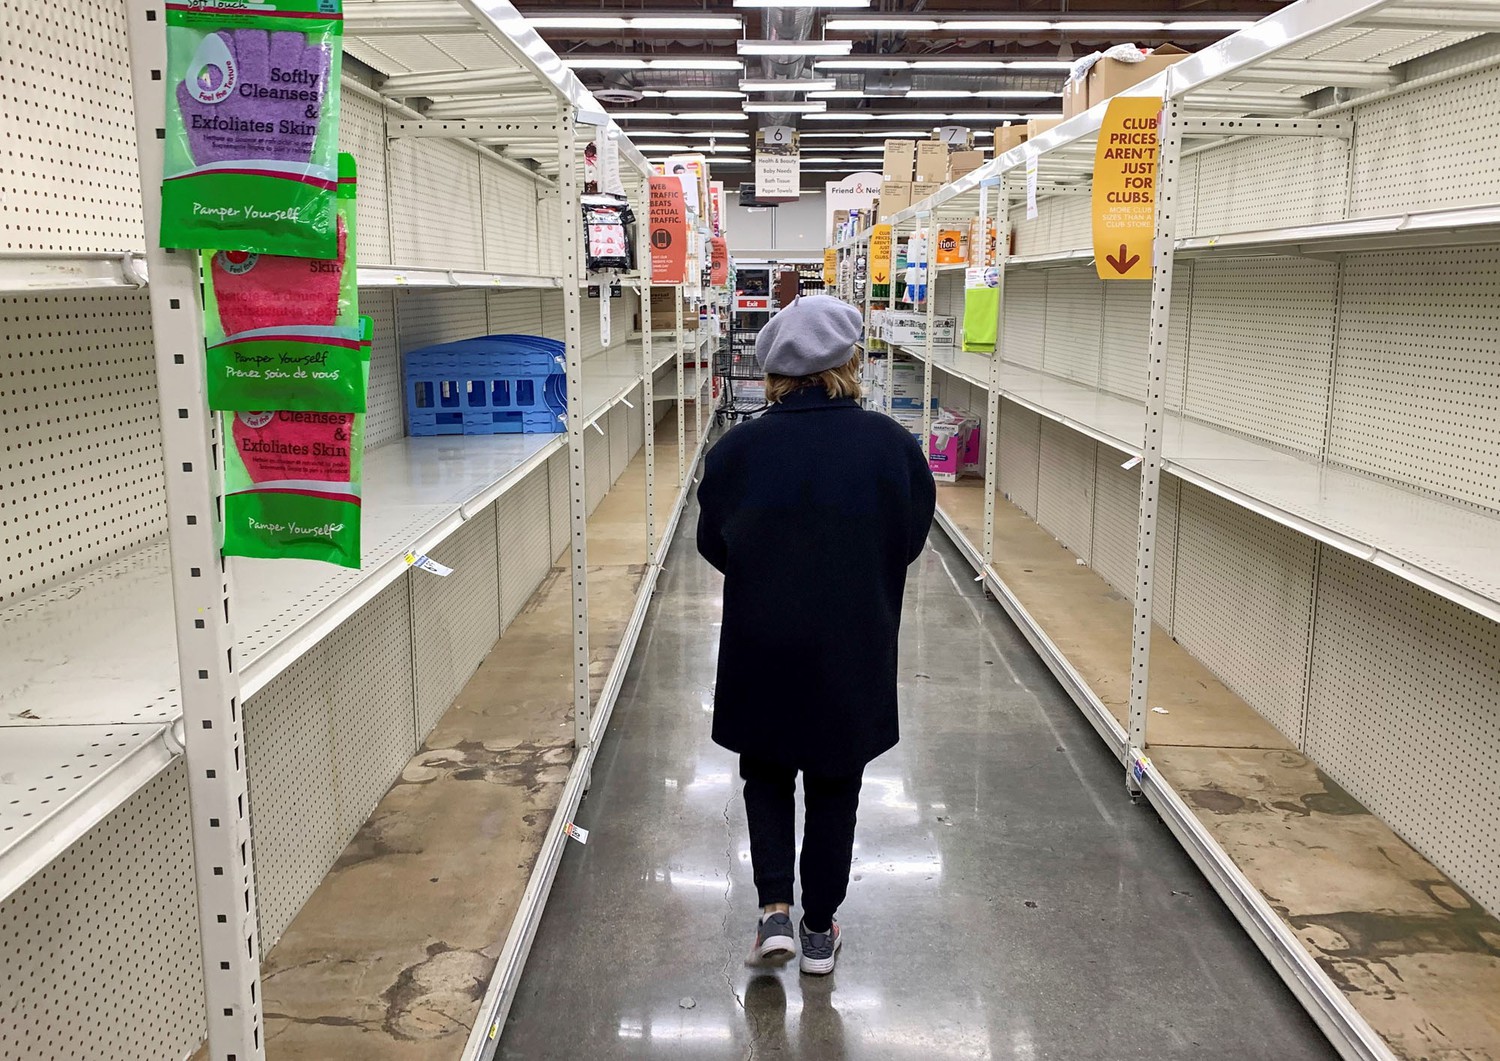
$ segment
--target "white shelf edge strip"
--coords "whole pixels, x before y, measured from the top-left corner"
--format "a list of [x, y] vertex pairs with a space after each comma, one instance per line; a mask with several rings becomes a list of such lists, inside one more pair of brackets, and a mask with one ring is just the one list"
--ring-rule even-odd
[[[170, 724], [153, 723], [141, 728], [151, 732], [104, 771], [73, 793], [51, 813], [39, 819], [17, 839], [0, 848], [0, 902], [7, 898], [170, 765], [180, 753], [176, 743], [169, 743]], [[101, 726], [69, 726], [54, 728], [97, 732]], [[93, 734], [80, 733], [85, 739]]]
[[[1142, 790], [1179, 842], [1214, 887], [1219, 896], [1342, 1056], [1355, 1061], [1397, 1061], [1394, 1055], [1302, 945], [1165, 780], [1151, 768], [1141, 773]], [[939, 509], [937, 523], [1001, 602], [1004, 609], [1121, 762], [1129, 755], [1126, 733], [999, 576], [946, 513]]]

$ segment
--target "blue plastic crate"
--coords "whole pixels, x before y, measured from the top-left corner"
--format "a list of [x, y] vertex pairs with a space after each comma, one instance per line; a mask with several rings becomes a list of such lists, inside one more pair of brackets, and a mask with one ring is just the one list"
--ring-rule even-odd
[[561, 342], [534, 336], [496, 335], [436, 345], [407, 352], [404, 374], [409, 433], [416, 436], [464, 434], [529, 433], [556, 433], [565, 429], [566, 381]]

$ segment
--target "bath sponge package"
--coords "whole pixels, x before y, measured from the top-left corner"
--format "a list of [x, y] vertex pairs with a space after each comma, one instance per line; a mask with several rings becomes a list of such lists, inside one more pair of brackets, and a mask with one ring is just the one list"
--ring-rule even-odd
[[[222, 412], [222, 437], [225, 447], [224, 554], [234, 556], [311, 559], [358, 569], [361, 559], [361, 503], [364, 418], [362, 414], [287, 410], [271, 412]], [[370, 317], [361, 318], [365, 377], [373, 334]]]
[[361, 367], [355, 245], [355, 162], [350, 154], [339, 155], [337, 256], [328, 260], [228, 250], [205, 250], [203, 258], [208, 405], [215, 410], [275, 409], [312, 411], [365, 412], [366, 392]]
[[335, 202], [342, 35], [340, 0], [269, 0], [247, 6], [167, 5], [166, 132], [161, 243], [165, 247], [212, 248], [330, 259], [337, 255]]

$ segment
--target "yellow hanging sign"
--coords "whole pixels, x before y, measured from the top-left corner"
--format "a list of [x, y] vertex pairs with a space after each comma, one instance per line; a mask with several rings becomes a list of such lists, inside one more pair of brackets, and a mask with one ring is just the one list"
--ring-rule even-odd
[[892, 230], [889, 224], [874, 225], [871, 236], [869, 255], [869, 280], [871, 284], [886, 285], [890, 280], [892, 257]]
[[1150, 280], [1153, 275], [1153, 246], [1155, 230], [1155, 200], [1158, 152], [1158, 126], [1163, 100], [1151, 97], [1115, 97], [1110, 101], [1098, 135], [1092, 197], [1092, 226], [1096, 274], [1103, 280]]
[[823, 276], [825, 287], [831, 287], [835, 285], [837, 278], [837, 251], [833, 248], [825, 248], [825, 252], [823, 264]]

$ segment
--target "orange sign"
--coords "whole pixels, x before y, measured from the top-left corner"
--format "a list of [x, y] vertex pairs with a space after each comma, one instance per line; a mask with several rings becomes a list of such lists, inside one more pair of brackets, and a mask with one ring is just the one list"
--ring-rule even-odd
[[675, 177], [654, 177], [649, 178], [649, 237], [651, 249], [651, 281], [656, 284], [671, 285], [682, 284], [685, 280], [688, 243], [688, 228], [682, 182]]
[[869, 254], [869, 283], [883, 285], [889, 284], [892, 259], [892, 230], [889, 224], [874, 225], [871, 236]]
[[1153, 246], [1155, 231], [1155, 192], [1158, 152], [1158, 124], [1163, 101], [1154, 97], [1116, 97], [1111, 100], [1099, 132], [1092, 193], [1093, 241], [1097, 274], [1102, 280], [1151, 279], [1153, 275]]
[[726, 286], [728, 281], [729, 258], [726, 239], [722, 237], [710, 237], [710, 286], [719, 287]]
[[836, 283], [837, 275], [837, 251], [833, 248], [826, 248], [823, 265], [823, 277], [825, 286], [831, 287]]

